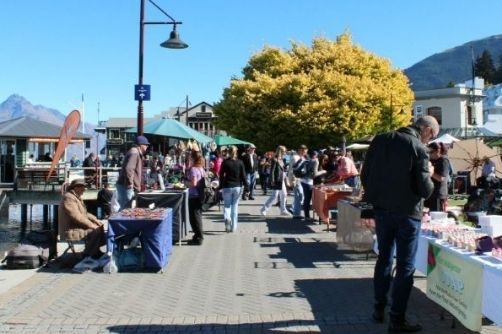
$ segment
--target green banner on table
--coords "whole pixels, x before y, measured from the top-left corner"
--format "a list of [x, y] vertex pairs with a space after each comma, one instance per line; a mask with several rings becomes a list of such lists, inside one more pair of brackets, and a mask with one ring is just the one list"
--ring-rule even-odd
[[454, 316], [467, 328], [473, 331], [481, 331], [481, 325], [482, 275], [482, 265], [469, 260], [467, 260], [460, 255], [444, 249], [437, 245], [430, 243], [428, 250], [427, 289], [427, 296], [432, 300], [439, 304]]

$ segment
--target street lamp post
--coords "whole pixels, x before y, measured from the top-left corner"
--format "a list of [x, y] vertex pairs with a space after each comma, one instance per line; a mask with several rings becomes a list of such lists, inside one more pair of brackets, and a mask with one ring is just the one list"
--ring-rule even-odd
[[401, 104], [395, 104], [393, 99], [393, 95], [391, 94], [390, 98], [390, 102], [389, 121], [389, 125], [390, 131], [394, 130], [394, 117], [395, 119], [394, 112], [394, 107], [400, 108], [399, 115], [405, 115], [406, 113], [405, 109], [403, 108], [407, 105]]
[[146, 88], [143, 83], [143, 68], [144, 46], [144, 27], [148, 24], [164, 24], [173, 25], [173, 30], [171, 31], [169, 39], [159, 45], [162, 47], [174, 49], [183, 49], [188, 47], [188, 45], [179, 39], [179, 36], [176, 30], [176, 25], [183, 23], [181, 21], [177, 21], [151, 0], [147, 0], [171, 20], [170, 21], [164, 22], [148, 22], [144, 20], [145, 12], [145, 0], [141, 0], [140, 9], [140, 25], [139, 48], [139, 70], [137, 90], [141, 93], [135, 94], [138, 101], [137, 114], [137, 135], [143, 135], [144, 115], [143, 100], [149, 100], [149, 94], [144, 93]]

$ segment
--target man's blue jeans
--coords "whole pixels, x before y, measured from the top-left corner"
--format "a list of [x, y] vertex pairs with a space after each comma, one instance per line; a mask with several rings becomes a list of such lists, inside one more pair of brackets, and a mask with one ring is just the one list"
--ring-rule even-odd
[[135, 194], [133, 188], [127, 188], [124, 186], [120, 184], [116, 184], [117, 196], [118, 202], [120, 206], [120, 210], [122, 210], [126, 208], [129, 208], [131, 204], [131, 200], [133, 199]]
[[303, 188], [300, 181], [299, 180], [295, 181], [297, 182], [294, 187], [294, 191], [293, 212], [293, 217], [297, 217], [301, 216], [301, 212], [304, 199]]
[[[407, 217], [409, 216], [385, 211], [375, 210], [376, 230], [379, 253], [374, 272], [374, 279], [375, 307], [382, 310], [387, 303], [387, 296], [391, 281], [393, 281], [392, 298], [392, 303], [390, 311], [391, 320], [396, 321], [404, 320], [408, 301], [413, 284], [413, 276], [415, 269], [415, 258], [417, 250], [421, 221]], [[393, 280], [391, 276], [394, 253], [396, 257], [396, 274]]]
[[224, 220], [229, 219], [232, 223], [231, 228], [232, 232], [236, 231], [238, 224], [238, 207], [241, 191], [241, 187], [234, 187], [230, 188], [223, 188], [222, 193], [224, 204]]
[[254, 197], [254, 190], [256, 181], [256, 177], [255, 172], [251, 172], [253, 173], [248, 173], [247, 172], [246, 177], [249, 187], [249, 196], [250, 198]]

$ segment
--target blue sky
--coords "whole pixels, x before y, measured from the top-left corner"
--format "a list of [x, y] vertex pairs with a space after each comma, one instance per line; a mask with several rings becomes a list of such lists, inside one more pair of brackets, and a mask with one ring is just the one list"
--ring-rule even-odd
[[[431, 55], [473, 40], [501, 34], [500, 15], [502, 11], [502, 0], [471, 1], [459, 0], [244, 0], [181, 1], [153, 0], [175, 19], [184, 22], [178, 29], [181, 39], [189, 44], [189, 48], [181, 50], [164, 49], [158, 45], [169, 37], [170, 25], [149, 25], [145, 26], [144, 83], [152, 86], [151, 101], [144, 102], [145, 116], [149, 117], [169, 108], [184, 105], [185, 95], [193, 105], [203, 101], [214, 103], [221, 99], [223, 89], [228, 86], [231, 78], [240, 75], [251, 55], [261, 50], [265, 44], [289, 49], [291, 40], [309, 45], [314, 37], [321, 36], [334, 39], [346, 30], [350, 30], [354, 42], [377, 55], [388, 58], [395, 67], [404, 69]], [[100, 105], [100, 119], [105, 120], [111, 117], [136, 117], [137, 103], [134, 99], [134, 86], [138, 80], [139, 26], [139, 0], [1, 0], [0, 5], [0, 103], [13, 93], [21, 94], [32, 103], [56, 109], [64, 114], [81, 105], [81, 94], [85, 96], [85, 122], [97, 123], [98, 101]], [[146, 1], [146, 21], [166, 21], [162, 13]]]

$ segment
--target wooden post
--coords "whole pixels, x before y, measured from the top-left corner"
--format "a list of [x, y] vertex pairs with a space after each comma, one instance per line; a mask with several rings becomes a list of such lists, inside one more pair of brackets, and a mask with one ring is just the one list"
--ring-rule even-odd
[[27, 211], [28, 205], [26, 204], [21, 204], [21, 222], [26, 223], [27, 223]]
[[46, 226], [47, 226], [49, 218], [49, 206], [47, 205], [43, 205], [43, 219], [44, 229], [45, 227]]
[[58, 205], [53, 205], [53, 219], [52, 230], [55, 231], [56, 234], [58, 234]]

